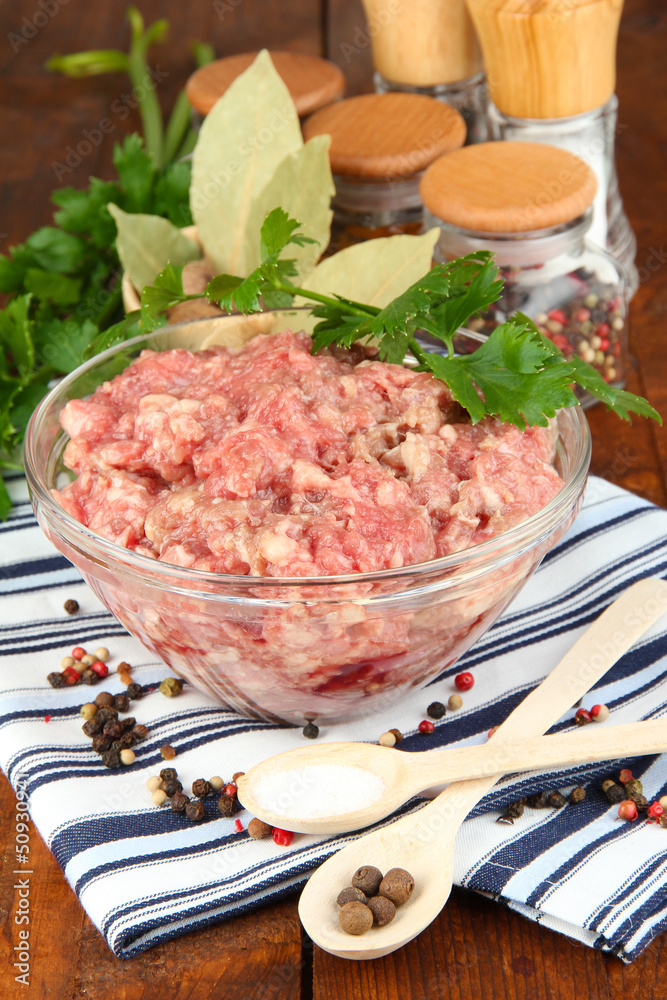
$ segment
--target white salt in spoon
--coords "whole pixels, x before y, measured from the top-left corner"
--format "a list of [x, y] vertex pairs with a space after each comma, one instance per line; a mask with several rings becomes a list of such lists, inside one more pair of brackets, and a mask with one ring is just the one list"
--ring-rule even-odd
[[[404, 753], [376, 745], [359, 743], [334, 743], [288, 751], [256, 765], [238, 781], [239, 799], [251, 813], [272, 826], [294, 831], [321, 835], [348, 832], [366, 827], [386, 817], [415, 794], [431, 786], [480, 777], [523, 771], [560, 767], [667, 751], [667, 723], [667, 719], [605, 727], [589, 727], [583, 732], [509, 740], [495, 738], [482, 746]], [[345, 808], [352, 795], [365, 804], [352, 810]]]
[[[313, 873], [302, 893], [299, 904], [300, 921], [313, 941], [329, 953], [349, 959], [371, 959], [387, 955], [413, 939], [437, 916], [448, 898], [452, 887], [455, 836], [464, 818], [497, 781], [495, 776], [453, 783], [421, 810], [354, 841], [332, 856]], [[667, 609], [667, 583], [653, 577], [634, 584], [617, 599], [580, 638], [543, 682], [526, 697], [498, 729], [491, 743], [541, 734], [561, 717]], [[336, 900], [340, 890], [349, 884], [353, 873], [363, 865], [373, 865], [385, 872], [394, 867], [408, 869], [415, 881], [414, 893], [390, 923], [355, 938], [340, 929]]]

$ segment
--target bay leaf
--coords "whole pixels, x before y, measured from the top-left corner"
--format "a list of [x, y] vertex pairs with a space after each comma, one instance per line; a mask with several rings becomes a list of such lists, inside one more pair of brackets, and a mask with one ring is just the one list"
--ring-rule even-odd
[[275, 69], [267, 50], [262, 50], [249, 68], [236, 79], [213, 107], [204, 120], [193, 155], [190, 195], [191, 210], [204, 251], [213, 259], [218, 271], [247, 276], [252, 268], [247, 257], [246, 225], [252, 205], [283, 159], [303, 145], [299, 119], [287, 88]]
[[[401, 235], [372, 239], [350, 246], [323, 260], [300, 282], [304, 287], [316, 292], [329, 295], [335, 294], [363, 303], [383, 307], [403, 292], [431, 269], [433, 252], [441, 231], [437, 227], [420, 236]], [[299, 298], [294, 304], [303, 305], [305, 300]]]
[[289, 216], [302, 223], [301, 232], [317, 242], [302, 246], [290, 245], [282, 255], [296, 261], [299, 276], [310, 273], [329, 243], [332, 212], [329, 204], [335, 191], [329, 160], [330, 137], [326, 134], [311, 138], [306, 144], [283, 159], [252, 205], [248, 215], [245, 233], [246, 257], [251, 271], [261, 263], [259, 234], [261, 225], [269, 212], [277, 207], [283, 208]]
[[187, 237], [167, 219], [157, 216], [138, 213], [126, 213], [115, 204], [109, 203], [107, 207], [117, 226], [116, 248], [122, 265], [129, 276], [135, 289], [140, 293], [145, 285], [150, 285], [168, 262], [176, 266], [202, 257], [202, 251], [199, 245]]

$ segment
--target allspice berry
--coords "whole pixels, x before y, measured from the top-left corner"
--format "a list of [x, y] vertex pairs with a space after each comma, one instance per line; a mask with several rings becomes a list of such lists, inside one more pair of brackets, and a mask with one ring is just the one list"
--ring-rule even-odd
[[404, 737], [401, 731], [395, 728], [393, 728], [387, 731], [395, 736], [396, 745], [400, 744]]
[[362, 866], [356, 871], [351, 880], [352, 886], [359, 889], [368, 897], [376, 895], [383, 878], [382, 872], [378, 869], [372, 866]]
[[410, 897], [414, 889], [414, 880], [410, 873], [403, 869], [399, 868], [394, 868], [389, 870], [382, 880], [379, 887], [379, 894], [390, 900], [396, 906], [403, 905]]
[[342, 906], [339, 912], [339, 919], [340, 925], [343, 931], [349, 934], [358, 936], [367, 932], [373, 925], [373, 915], [368, 906], [364, 903], [357, 901], [351, 901]]
[[343, 889], [339, 894], [337, 898], [337, 904], [341, 907], [350, 902], [360, 902], [365, 904], [367, 901], [365, 894], [359, 889], [353, 886], [350, 886]]
[[271, 836], [272, 832], [272, 826], [257, 818], [254, 818], [249, 821], [247, 829], [249, 836], [253, 839], [263, 839]]
[[396, 908], [393, 902], [388, 898], [381, 895], [370, 898], [367, 904], [373, 915], [374, 924], [378, 926], [383, 926], [392, 921], [396, 913]]
[[586, 796], [586, 792], [584, 788], [580, 786], [577, 786], [570, 791], [569, 799], [571, 803], [578, 803], [584, 800]]

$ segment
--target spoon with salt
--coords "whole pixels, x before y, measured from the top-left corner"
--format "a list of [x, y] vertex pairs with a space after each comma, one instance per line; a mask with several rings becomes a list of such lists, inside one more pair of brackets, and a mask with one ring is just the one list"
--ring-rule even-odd
[[[312, 874], [299, 900], [299, 913], [303, 926], [313, 941], [329, 953], [349, 959], [369, 959], [384, 956], [409, 942], [434, 920], [448, 898], [452, 887], [455, 835], [466, 816], [495, 783], [497, 775], [450, 784], [439, 796], [421, 810], [355, 840], [332, 856]], [[565, 713], [667, 609], [667, 583], [651, 577], [634, 584], [610, 605], [579, 639], [549, 675], [514, 710], [493, 737], [503, 741], [543, 733]], [[361, 865], [373, 865], [385, 872], [394, 867], [406, 868], [414, 878], [415, 889], [407, 904], [398, 908], [393, 921], [358, 937], [346, 934], [339, 926], [336, 898], [341, 889], [350, 883], [352, 875]]]

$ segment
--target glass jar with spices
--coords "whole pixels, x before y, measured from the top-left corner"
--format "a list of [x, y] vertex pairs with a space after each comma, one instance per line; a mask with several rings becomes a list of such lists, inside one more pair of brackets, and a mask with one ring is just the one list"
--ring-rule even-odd
[[[442, 230], [436, 252], [438, 259], [446, 260], [485, 249], [494, 253], [505, 284], [501, 298], [488, 311], [469, 322], [472, 329], [488, 333], [518, 310], [528, 315], [567, 357], [577, 356], [594, 366], [609, 384], [624, 386], [627, 361], [627, 294], [624, 269], [613, 256], [587, 239], [597, 184], [593, 171], [583, 160], [562, 149], [533, 143], [495, 142], [466, 147], [440, 159], [426, 171], [420, 186], [426, 210], [426, 224], [438, 224]], [[594, 402], [582, 394], [583, 405]]]
[[343, 101], [318, 111], [304, 123], [303, 132], [307, 140], [317, 135], [326, 134], [331, 136], [330, 157], [336, 192], [334, 198], [331, 242], [327, 252], [331, 254], [345, 247], [368, 239], [401, 234], [418, 234], [422, 231], [423, 213], [419, 184], [424, 169], [444, 154], [461, 147], [465, 141], [466, 129], [462, 116], [446, 104], [431, 98], [413, 94], [389, 93], [358, 96]]

